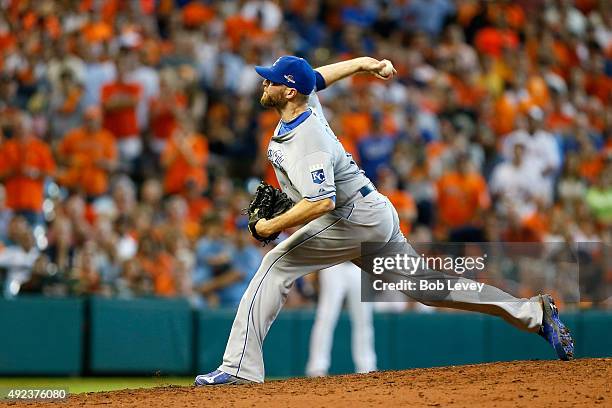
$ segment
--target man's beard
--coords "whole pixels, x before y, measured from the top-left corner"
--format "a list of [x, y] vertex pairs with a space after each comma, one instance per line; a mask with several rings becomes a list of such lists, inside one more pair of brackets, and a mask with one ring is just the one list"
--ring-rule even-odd
[[260, 100], [260, 104], [265, 107], [272, 108], [282, 108], [287, 104], [287, 100], [283, 99], [284, 98], [280, 95], [279, 95], [275, 97], [268, 93], [264, 92]]

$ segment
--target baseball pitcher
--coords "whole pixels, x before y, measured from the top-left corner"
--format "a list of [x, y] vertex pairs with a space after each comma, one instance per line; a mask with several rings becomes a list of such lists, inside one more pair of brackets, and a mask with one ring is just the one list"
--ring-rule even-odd
[[[294, 281], [300, 276], [348, 261], [364, 266], [361, 242], [385, 243], [381, 250], [388, 246], [401, 247], [405, 255], [418, 256], [400, 231], [398, 214], [387, 198], [378, 192], [345, 150], [332, 131], [323, 114], [316, 92], [356, 73], [368, 73], [384, 80], [390, 80], [396, 72], [390, 61], [362, 57], [325, 66], [313, 70], [306, 60], [292, 56], [282, 56], [270, 67], [255, 67], [257, 73], [264, 78], [261, 104], [278, 112], [281, 118], [269, 143], [268, 158], [272, 164], [282, 190], [294, 204], [286, 212], [274, 211], [274, 198], [283, 194], [271, 194], [257, 200], [267, 205], [261, 211], [249, 208], [249, 229], [256, 238], [265, 240], [288, 228], [303, 225], [300, 229], [266, 255], [242, 298], [231, 331], [221, 366], [213, 372], [195, 377], [195, 385], [241, 384], [264, 381], [263, 341], [271, 325], [278, 314]], [[560, 358], [566, 360], [573, 358], [573, 342], [569, 332], [558, 317], [558, 311], [551, 297], [542, 295], [529, 299], [518, 299], [492, 286], [485, 285], [480, 293], [461, 291], [442, 291], [433, 296], [425, 292], [405, 291], [407, 295], [425, 304], [480, 312], [498, 316], [521, 329], [540, 334], [552, 345]], [[424, 270], [415, 275], [406, 275], [405, 279], [438, 279], [442, 273], [432, 270]], [[456, 277], [457, 284], [474, 283], [464, 278]]]

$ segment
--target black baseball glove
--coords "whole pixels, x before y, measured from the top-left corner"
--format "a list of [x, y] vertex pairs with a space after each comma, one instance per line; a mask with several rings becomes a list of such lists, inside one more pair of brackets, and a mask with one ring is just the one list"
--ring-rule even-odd
[[248, 227], [253, 237], [265, 244], [275, 240], [280, 234], [280, 232], [275, 233], [267, 237], [262, 237], [258, 235], [255, 226], [260, 219], [271, 219], [289, 210], [295, 204], [281, 190], [272, 186], [262, 181], [258, 187], [251, 202], [245, 211], [249, 219]]

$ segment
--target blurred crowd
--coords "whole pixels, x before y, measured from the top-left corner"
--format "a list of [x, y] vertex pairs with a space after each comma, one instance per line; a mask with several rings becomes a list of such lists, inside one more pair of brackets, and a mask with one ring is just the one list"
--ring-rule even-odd
[[[397, 207], [405, 235], [414, 242], [471, 242], [498, 241], [556, 243], [597, 242], [608, 245], [585, 254], [603, 261], [581, 293], [582, 301], [601, 304], [611, 296], [612, 270], [609, 251], [612, 234], [612, 8], [607, 0], [518, 0], [514, 1], [440, 0], [209, 0], [0, 0], [0, 265], [4, 297], [22, 294], [186, 297], [196, 305], [235, 306], [266, 250], [249, 237], [242, 211], [260, 178], [276, 184], [266, 156], [267, 142], [278, 120], [278, 113], [260, 108], [261, 80], [252, 67], [272, 64], [281, 54], [305, 56], [314, 67], [361, 55], [392, 59], [399, 76], [387, 82], [360, 74], [319, 93], [326, 115], [336, 134], [366, 173]], [[288, 304], [301, 305], [313, 297], [312, 282], [300, 280]]]

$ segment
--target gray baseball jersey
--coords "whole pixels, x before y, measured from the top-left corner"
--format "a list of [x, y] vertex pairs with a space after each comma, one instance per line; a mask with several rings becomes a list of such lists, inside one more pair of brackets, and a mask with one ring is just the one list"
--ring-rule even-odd
[[358, 192], [364, 186], [370, 184], [370, 181], [347, 152], [334, 134], [324, 116], [317, 95], [313, 92], [309, 98], [309, 108], [312, 114], [296, 127], [282, 134], [280, 121], [269, 144], [267, 155], [273, 166], [281, 188], [295, 203], [303, 198], [309, 201], [313, 201], [335, 197], [336, 206], [341, 207], [347, 204]]
[[[316, 96], [310, 95], [311, 114], [295, 127], [287, 132], [280, 132], [284, 124], [280, 122], [269, 145], [268, 156], [273, 165], [282, 188], [293, 201], [308, 200], [314, 201], [329, 197], [336, 197], [336, 209], [308, 223], [267, 253], [241, 300], [230, 334], [220, 371], [251, 381], [260, 382], [264, 380], [263, 342], [271, 325], [281, 309], [294, 281], [303, 275], [348, 261], [362, 265], [361, 242], [382, 243], [384, 249], [389, 243], [398, 245], [402, 252], [415, 257], [419, 256], [407, 242], [400, 230], [398, 214], [386, 197], [375, 190], [361, 194], [359, 189], [370, 183], [334, 135], [324, 117]], [[499, 316], [523, 330], [537, 331], [542, 321], [542, 308], [536, 299], [517, 299], [489, 285], [484, 285], [480, 295], [454, 291], [442, 292], [434, 299], [425, 293], [404, 291], [408, 296], [429, 305], [484, 312]], [[419, 274], [403, 276], [407, 279], [442, 279], [440, 272], [422, 269]], [[474, 283], [458, 276], [453, 279], [463, 284]], [[398, 276], [406, 271], [397, 271]]]

